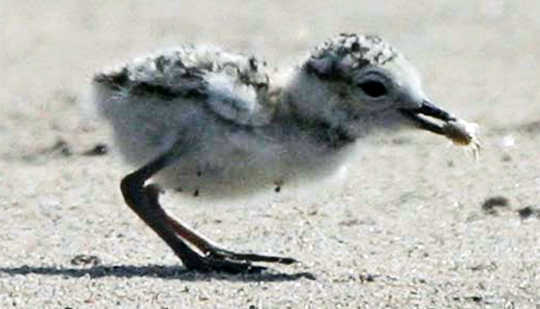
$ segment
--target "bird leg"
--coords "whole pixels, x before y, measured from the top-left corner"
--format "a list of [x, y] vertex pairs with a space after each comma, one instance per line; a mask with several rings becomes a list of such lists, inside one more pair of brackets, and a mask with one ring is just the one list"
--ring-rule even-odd
[[291, 264], [297, 262], [295, 259], [287, 257], [272, 256], [266, 255], [253, 254], [237, 253], [221, 248], [195, 231], [186, 226], [179, 221], [172, 217], [167, 215], [167, 222], [177, 233], [181, 237], [196, 247], [206, 256], [218, 259], [227, 259], [239, 261], [261, 262], [265, 262], [287, 264]]
[[[287, 264], [295, 262], [293, 258], [288, 258], [250, 254], [238, 254], [218, 247], [203, 237], [168, 215], [160, 205], [158, 200], [159, 188], [155, 185], [144, 185], [150, 177], [176, 160], [178, 156], [172, 152], [167, 152], [136, 171], [124, 177], [121, 183], [121, 191], [127, 204], [162, 240], [166, 242], [187, 268], [202, 271], [221, 271], [230, 273], [251, 272], [257, 272], [266, 268], [252, 265], [251, 262], [273, 262]], [[198, 248], [204, 255], [201, 255], [189, 247], [186, 242]]]

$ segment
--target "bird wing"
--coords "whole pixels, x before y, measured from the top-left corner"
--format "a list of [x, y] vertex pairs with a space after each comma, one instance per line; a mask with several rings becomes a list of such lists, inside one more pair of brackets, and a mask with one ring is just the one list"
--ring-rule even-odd
[[266, 95], [268, 87], [268, 76], [254, 57], [247, 57], [243, 55], [226, 53], [216, 48], [206, 48], [197, 50], [192, 47], [181, 47], [158, 54], [137, 59], [130, 63], [109, 72], [96, 74], [93, 81], [126, 96], [157, 97], [165, 101], [170, 101], [183, 98], [198, 100], [205, 105], [220, 118], [240, 125], [251, 126], [261, 126], [270, 122], [274, 109], [262, 98]]
[[211, 110], [224, 119], [231, 121], [238, 124], [250, 126], [261, 126], [269, 123], [273, 114], [273, 108], [260, 97], [265, 95], [266, 90], [258, 89], [255, 85], [247, 83], [243, 80], [238, 79], [235, 74], [231, 74], [223, 72], [214, 72], [208, 73], [205, 77], [207, 82], [207, 95], [208, 93], [207, 103]]

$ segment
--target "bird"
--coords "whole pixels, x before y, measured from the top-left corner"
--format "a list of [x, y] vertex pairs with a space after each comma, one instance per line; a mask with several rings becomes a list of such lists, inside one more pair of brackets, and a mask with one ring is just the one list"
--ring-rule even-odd
[[259, 57], [227, 51], [212, 45], [182, 45], [143, 56], [95, 74], [91, 83], [93, 101], [101, 115], [110, 123], [116, 145], [125, 160], [137, 169], [124, 177], [120, 183], [120, 189], [126, 204], [170, 247], [187, 269], [204, 272], [214, 271], [230, 273], [256, 272], [266, 269], [260, 262], [288, 264], [297, 262], [294, 258], [250, 253], [238, 253], [222, 248], [168, 213], [158, 201], [162, 188], [177, 189], [183, 194], [204, 195], [219, 197], [239, 196], [273, 188], [277, 191], [291, 179], [318, 180], [340, 167], [362, 138], [381, 130], [392, 131], [408, 128], [417, 128], [467, 143], [474, 137], [472, 132], [457, 125], [460, 119], [434, 104], [423, 91], [419, 73], [406, 57], [379, 36], [353, 33], [341, 33], [312, 48], [298, 64], [282, 70], [276, 70]]

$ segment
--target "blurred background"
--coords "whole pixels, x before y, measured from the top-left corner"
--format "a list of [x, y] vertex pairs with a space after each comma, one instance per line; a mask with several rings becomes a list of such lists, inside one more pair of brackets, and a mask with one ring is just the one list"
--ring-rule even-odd
[[184, 43], [212, 43], [230, 49], [261, 55], [274, 65], [291, 64], [311, 47], [340, 32], [374, 33], [383, 37], [409, 57], [423, 75], [427, 90], [437, 102], [470, 118], [498, 123], [518, 122], [535, 115], [529, 109], [537, 106], [538, 60], [540, 21], [538, 15], [540, 4], [535, 1], [480, 0], [476, 1], [340, 1], [338, 5], [327, 1], [230, 1], [220, 4], [210, 1], [77, 1], [60, 0], [52, 2], [3, 0], [0, 6], [0, 65], [3, 71], [0, 81], [0, 97], [3, 115], [31, 108], [38, 108], [42, 117], [55, 118], [59, 95], [80, 96], [95, 71], [147, 52]]

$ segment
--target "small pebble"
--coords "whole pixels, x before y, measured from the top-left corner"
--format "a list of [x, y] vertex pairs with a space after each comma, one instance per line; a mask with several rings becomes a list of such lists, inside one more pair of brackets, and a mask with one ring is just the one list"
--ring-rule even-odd
[[506, 154], [502, 156], [501, 161], [505, 162], [509, 162], [512, 161], [512, 157], [510, 155]]
[[500, 196], [496, 196], [486, 199], [482, 205], [482, 210], [489, 214], [493, 215], [497, 214], [497, 212], [495, 208], [502, 208], [509, 207], [509, 201], [506, 197]]
[[499, 147], [503, 148], [507, 148], [514, 147], [516, 143], [515, 138], [511, 135], [507, 135], [503, 137], [497, 142], [497, 143]]
[[83, 151], [83, 155], [88, 156], [98, 156], [107, 154], [109, 151], [109, 149], [107, 145], [103, 143], [98, 143], [92, 148], [84, 152]]
[[359, 278], [362, 283], [369, 282], [374, 282], [375, 280], [375, 276], [371, 274], [365, 273], [367, 274], [361, 274], [360, 273]]
[[76, 266], [87, 265], [91, 265], [93, 266], [98, 265], [102, 262], [101, 261], [98, 256], [93, 255], [79, 254], [74, 257], [70, 261], [72, 265], [78, 265]]
[[540, 218], [540, 208], [535, 208], [531, 206], [528, 206], [517, 210], [518, 213], [521, 218], [524, 219], [528, 218], [535, 215], [536, 217]]
[[73, 153], [70, 146], [66, 141], [62, 139], [58, 139], [54, 145], [48, 149], [47, 149], [43, 152], [54, 153], [60, 153], [62, 156], [67, 157], [71, 156]]

